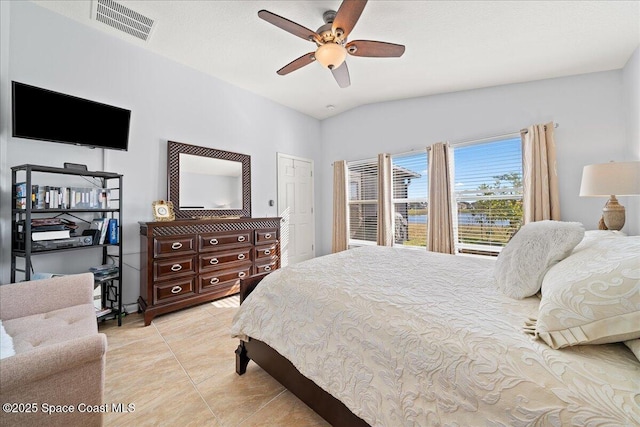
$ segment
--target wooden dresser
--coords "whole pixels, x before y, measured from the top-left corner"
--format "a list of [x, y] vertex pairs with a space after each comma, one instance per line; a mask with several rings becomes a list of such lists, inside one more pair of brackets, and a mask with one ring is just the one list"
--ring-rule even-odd
[[241, 279], [263, 276], [280, 267], [280, 218], [241, 218], [235, 219], [180, 220], [167, 222], [140, 222], [141, 260], [139, 310], [144, 313], [145, 326], [149, 325], [155, 316], [238, 293]]

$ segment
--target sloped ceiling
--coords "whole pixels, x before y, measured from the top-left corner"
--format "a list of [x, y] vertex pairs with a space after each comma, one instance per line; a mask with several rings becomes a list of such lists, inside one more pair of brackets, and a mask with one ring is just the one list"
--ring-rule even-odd
[[406, 52], [402, 58], [375, 58], [349, 57], [347, 61], [351, 75], [351, 87], [340, 89], [329, 71], [314, 63], [285, 76], [276, 75], [277, 70], [299, 56], [314, 50], [313, 44], [292, 35], [258, 18], [257, 11], [265, 9], [314, 30], [323, 24], [322, 15], [325, 10], [337, 10], [341, 2], [336, 0], [290, 1], [119, 1], [123, 5], [156, 20], [156, 26], [149, 40], [145, 42], [91, 19], [91, 0], [57, 1], [46, 0], [35, 3], [95, 28], [316, 118], [323, 119], [364, 104], [622, 68], [640, 42], [640, 1], [390, 1], [370, 0], [349, 38], [384, 41], [406, 45]]

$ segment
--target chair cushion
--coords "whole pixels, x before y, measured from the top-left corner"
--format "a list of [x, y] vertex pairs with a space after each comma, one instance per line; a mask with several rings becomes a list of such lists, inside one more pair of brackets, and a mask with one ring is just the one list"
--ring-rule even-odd
[[40, 346], [53, 344], [97, 333], [97, 325], [94, 305], [85, 304], [74, 306], [45, 313], [2, 321], [7, 333], [12, 337], [16, 354], [28, 351]]

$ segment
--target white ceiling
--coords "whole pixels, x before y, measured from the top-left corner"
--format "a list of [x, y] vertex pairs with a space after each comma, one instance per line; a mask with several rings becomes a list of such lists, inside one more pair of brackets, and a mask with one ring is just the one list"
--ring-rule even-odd
[[126, 6], [156, 20], [157, 25], [147, 43], [91, 19], [91, 0], [60, 1], [45, 0], [36, 3], [88, 25], [311, 116], [323, 119], [364, 104], [622, 68], [640, 42], [640, 1], [394, 1], [370, 0], [348, 40], [366, 39], [405, 44], [406, 52], [402, 58], [375, 58], [349, 57], [347, 61], [351, 76], [351, 87], [340, 89], [329, 71], [314, 63], [285, 76], [276, 75], [276, 71], [294, 59], [314, 50], [315, 45], [282, 30], [258, 18], [257, 11], [265, 9], [313, 30], [323, 25], [322, 15], [325, 10], [338, 10], [341, 0], [285, 1], [149, 1], [118, 1]]

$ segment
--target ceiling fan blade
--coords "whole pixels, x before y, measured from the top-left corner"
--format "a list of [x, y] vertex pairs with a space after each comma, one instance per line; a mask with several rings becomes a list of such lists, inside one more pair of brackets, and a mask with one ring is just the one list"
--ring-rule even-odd
[[320, 36], [316, 32], [311, 30], [285, 18], [265, 10], [260, 10], [257, 15], [262, 19], [292, 34], [309, 41], [320, 40]]
[[391, 43], [365, 40], [356, 40], [350, 42], [345, 46], [348, 53], [354, 56], [369, 57], [401, 57], [405, 51], [405, 46]]
[[296, 59], [288, 64], [276, 72], [280, 75], [285, 75], [305, 66], [315, 61], [315, 52], [310, 52]]
[[353, 29], [359, 18], [368, 0], [344, 0], [337, 12], [332, 25], [332, 30], [335, 35], [338, 29], [342, 30], [341, 38], [346, 38]]
[[350, 77], [346, 61], [340, 66], [331, 70], [334, 77], [340, 87], [343, 88], [350, 86]]

